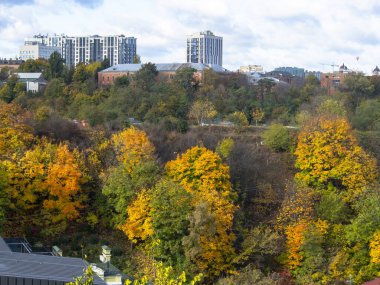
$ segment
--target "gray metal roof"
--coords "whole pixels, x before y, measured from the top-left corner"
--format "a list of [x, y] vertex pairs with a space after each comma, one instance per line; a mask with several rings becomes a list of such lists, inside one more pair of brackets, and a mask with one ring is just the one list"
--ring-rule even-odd
[[37, 79], [41, 78], [42, 74], [43, 73], [38, 72], [36, 73], [14, 73], [21, 79]]
[[[217, 72], [226, 72], [227, 70], [222, 67], [218, 65], [208, 65], [200, 63], [158, 63], [154, 65], [156, 65], [157, 71], [161, 72], [166, 71], [176, 71], [182, 68], [188, 67], [196, 69], [198, 71], [202, 71], [206, 69], [211, 69]], [[107, 72], [136, 72], [140, 69], [141, 69], [142, 64], [117, 64], [101, 71], [100, 72], [100, 73]]]
[[[60, 281], [68, 282], [73, 281], [74, 277], [83, 276], [83, 269], [89, 265], [85, 261], [79, 258], [60, 257], [40, 255], [36, 254], [8, 252], [2, 251], [0, 254], [0, 276], [7, 276], [29, 278]], [[102, 285], [106, 283], [98, 277], [94, 275], [94, 284]]]
[[5, 241], [0, 237], [0, 252], [11, 252], [11, 250]]

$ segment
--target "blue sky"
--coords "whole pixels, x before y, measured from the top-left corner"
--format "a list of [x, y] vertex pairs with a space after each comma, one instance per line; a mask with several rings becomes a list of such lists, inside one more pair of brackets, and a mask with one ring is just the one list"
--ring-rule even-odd
[[137, 37], [138, 53], [144, 62], [184, 62], [186, 58], [186, 35], [203, 30], [211, 30], [217, 35], [223, 37], [223, 66], [235, 71], [240, 65], [261, 64], [266, 71], [278, 66], [295, 66], [313, 70], [328, 71], [332, 69], [326, 64], [346, 64], [349, 68], [356, 69], [369, 73], [376, 65], [380, 65], [380, 5], [377, 0], [348, 0], [342, 1], [320, 0], [316, 1], [304, 0], [195, 0], [189, 1], [169, 0], [76, 0], [0, 0], [0, 57], [13, 57], [18, 55], [18, 50], [24, 39], [38, 33], [45, 34], [89, 35], [94, 34], [106, 35], [119, 34]]

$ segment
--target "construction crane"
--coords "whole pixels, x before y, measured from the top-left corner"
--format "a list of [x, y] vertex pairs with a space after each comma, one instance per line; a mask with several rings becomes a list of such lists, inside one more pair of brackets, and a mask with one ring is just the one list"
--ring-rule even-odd
[[333, 64], [335, 63], [329, 64], [319, 63], [322, 65], [326, 66], [330, 66], [332, 69], [332, 73], [334, 73], [334, 67], [339, 67], [339, 65]]

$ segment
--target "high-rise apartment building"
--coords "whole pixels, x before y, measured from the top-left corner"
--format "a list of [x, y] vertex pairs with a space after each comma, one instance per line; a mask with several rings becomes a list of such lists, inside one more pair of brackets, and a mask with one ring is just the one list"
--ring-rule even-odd
[[223, 49], [222, 44], [223, 38], [216, 36], [210, 31], [203, 31], [205, 32], [196, 33], [187, 37], [187, 62], [192, 63], [217, 64], [216, 65], [222, 66], [222, 57]]
[[[38, 35], [33, 38], [41, 45], [57, 50], [61, 53], [62, 57], [65, 61], [65, 64], [69, 66], [75, 66], [79, 63], [82, 62], [86, 63], [96, 61], [101, 61], [108, 58], [110, 62], [110, 65], [132, 63], [136, 55], [136, 38], [132, 37], [125, 37], [124, 35], [112, 36], [97, 36], [99, 35], [89, 36], [71, 37], [63, 35], [45, 36]], [[22, 47], [20, 49], [20, 57], [21, 55], [21, 51]], [[25, 40], [25, 46], [27, 42]]]

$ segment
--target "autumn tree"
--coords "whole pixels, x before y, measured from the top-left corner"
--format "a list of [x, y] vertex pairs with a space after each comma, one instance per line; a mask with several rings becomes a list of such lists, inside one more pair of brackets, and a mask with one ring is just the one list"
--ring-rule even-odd
[[20, 157], [23, 153], [32, 143], [34, 138], [32, 132], [32, 128], [26, 124], [27, 121], [30, 116], [26, 110], [22, 109], [20, 105], [14, 103], [8, 104], [0, 102], [0, 159], [11, 158], [11, 157], [16, 158]]
[[200, 100], [195, 101], [191, 107], [189, 114], [189, 117], [197, 122], [198, 125], [202, 125], [206, 122], [214, 118], [217, 114], [217, 113], [214, 106], [210, 101], [206, 100], [202, 100], [198, 99]]
[[135, 243], [139, 241], [143, 241], [150, 237], [154, 233], [153, 229], [151, 213], [151, 206], [150, 204], [151, 198], [147, 190], [143, 190], [138, 194], [136, 198], [127, 209], [128, 217], [125, 223], [119, 227], [128, 237], [131, 241]]
[[255, 108], [252, 112], [252, 116], [255, 121], [255, 124], [257, 127], [258, 123], [259, 121], [260, 123], [263, 119], [265, 115], [265, 114], [261, 108]]
[[18, 161], [9, 161], [4, 162], [7, 172], [7, 185], [5, 190], [10, 201], [8, 216], [13, 218], [7, 223], [8, 229], [12, 231], [12, 227], [17, 220], [18, 226], [24, 233], [30, 231], [34, 226], [38, 229], [42, 230], [47, 235], [63, 231], [69, 222], [79, 218], [79, 211], [83, 206], [83, 201], [84, 197], [81, 192], [81, 184], [85, 182], [75, 157], [71, 151], [69, 151], [67, 145], [61, 144], [57, 146], [42, 140], [40, 144], [25, 152], [24, 156]]
[[150, 161], [154, 160], [154, 152], [155, 150], [153, 144], [149, 140], [148, 136], [143, 131], [139, 130], [134, 127], [132, 127], [113, 135], [111, 139], [112, 144], [115, 150], [118, 161], [124, 164], [128, 171], [132, 171], [133, 167], [142, 162], [146, 161]]
[[115, 134], [111, 138], [110, 143], [116, 155], [118, 164], [109, 168], [103, 177], [104, 184], [102, 191], [108, 198], [108, 205], [111, 211], [111, 219], [114, 227], [124, 223], [127, 216], [127, 208], [130, 204], [142, 190], [151, 188], [159, 178], [159, 168], [155, 160], [154, 152], [155, 150], [153, 145], [149, 140], [145, 132], [132, 127]]
[[[234, 214], [236, 207], [233, 202], [235, 198], [235, 194], [231, 186], [228, 166], [223, 164], [219, 156], [215, 153], [203, 147], [193, 147], [176, 159], [167, 163], [166, 166], [167, 175], [180, 184], [192, 195], [193, 205], [197, 206], [199, 211], [210, 217], [210, 223], [203, 225], [204, 221], [199, 220], [199, 215], [194, 212], [190, 228], [190, 235], [193, 230], [193, 241], [188, 241], [188, 251], [191, 252], [191, 244], [198, 244], [196, 252], [197, 258], [190, 258], [190, 262], [195, 264], [201, 271], [206, 272], [208, 276], [216, 276], [229, 270], [231, 265], [231, 260], [234, 254], [233, 242], [235, 238], [234, 234], [231, 232]], [[207, 229], [207, 225], [212, 228]]]
[[363, 151], [363, 150], [358, 144], [349, 124], [345, 118], [337, 118], [319, 117], [312, 120], [303, 128], [299, 134], [297, 147], [295, 153], [297, 158], [296, 163], [296, 167], [301, 171], [296, 174], [296, 179], [302, 181], [311, 186], [322, 188], [331, 185], [343, 192], [346, 201], [353, 201], [355, 197], [362, 193], [365, 187], [374, 182], [377, 176], [376, 161]]

